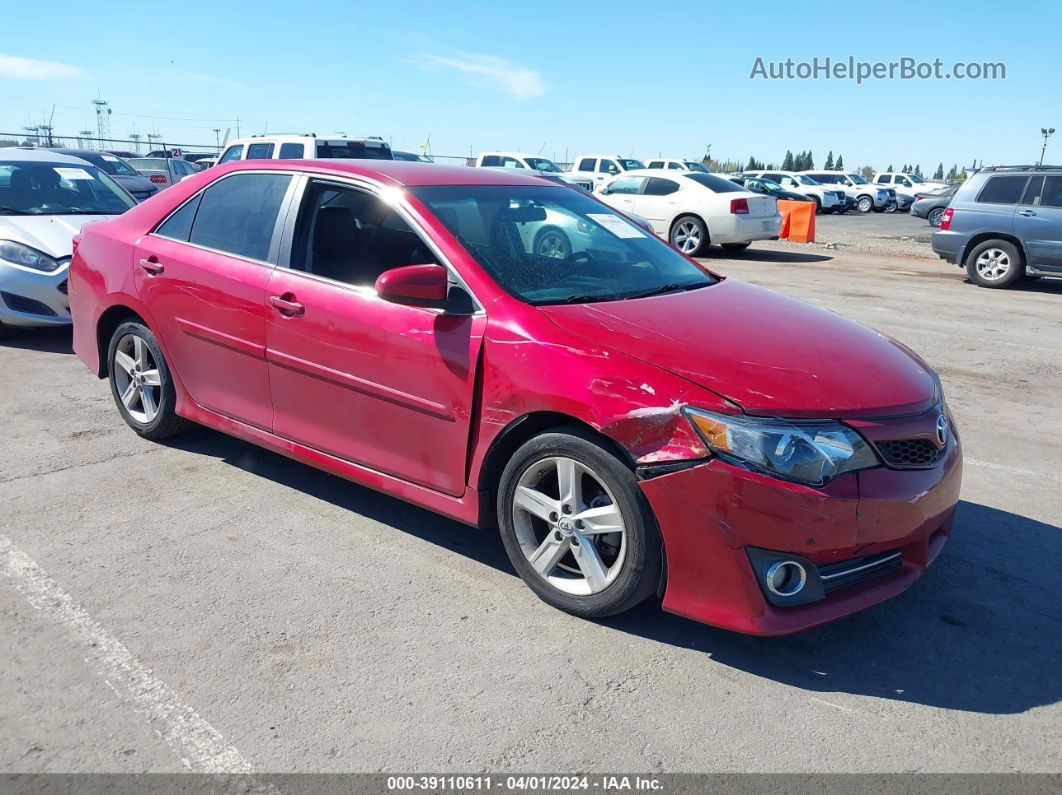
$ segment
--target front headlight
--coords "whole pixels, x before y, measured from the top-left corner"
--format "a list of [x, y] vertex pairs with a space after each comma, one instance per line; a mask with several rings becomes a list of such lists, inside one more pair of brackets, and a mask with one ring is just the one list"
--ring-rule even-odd
[[60, 268], [60, 263], [53, 258], [35, 249], [13, 241], [0, 240], [0, 259], [18, 265], [45, 272], [52, 272]]
[[870, 447], [860, 435], [851, 428], [834, 421], [813, 421], [795, 422], [779, 419], [758, 418], [741, 415], [721, 415], [687, 407], [683, 411], [711, 450], [723, 458], [731, 458], [772, 475], [805, 484], [819, 486], [845, 472], [877, 466], [879, 462]]

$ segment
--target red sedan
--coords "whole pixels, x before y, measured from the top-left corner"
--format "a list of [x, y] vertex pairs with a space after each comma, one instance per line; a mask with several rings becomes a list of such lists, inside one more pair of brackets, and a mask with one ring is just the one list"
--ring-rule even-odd
[[508, 172], [397, 162], [247, 161], [204, 171], [111, 221], [88, 225], [77, 242], [69, 279], [76, 352], [96, 375], [109, 379], [118, 410], [138, 435], [159, 440], [198, 422], [473, 525], [498, 527], [514, 568], [545, 602], [582, 617], [610, 616], [660, 593], [664, 609], [719, 626], [756, 634], [786, 634], [858, 611], [904, 591], [936, 558], [950, 533], [961, 480], [960, 445], [935, 372], [902, 344], [835, 314], [713, 273], [585, 192]]

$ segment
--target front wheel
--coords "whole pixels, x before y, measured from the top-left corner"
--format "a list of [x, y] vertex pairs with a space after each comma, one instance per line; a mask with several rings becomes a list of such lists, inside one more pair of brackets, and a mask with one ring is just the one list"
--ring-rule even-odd
[[112, 336], [108, 350], [109, 379], [113, 397], [123, 419], [140, 436], [153, 440], [168, 438], [185, 431], [190, 423], [175, 413], [176, 393], [168, 368], [157, 340], [149, 328], [137, 320], [120, 323]]
[[898, 204], [893, 203], [886, 206], [883, 210], [883, 212], [888, 213], [894, 213], [898, 211]]
[[927, 218], [929, 224], [933, 227], [939, 227], [944, 210], [944, 208], [937, 207], [929, 212]]
[[701, 255], [710, 245], [708, 231], [703, 221], [696, 216], [686, 215], [676, 220], [672, 227], [670, 241], [672, 245], [687, 256], [694, 257]]
[[750, 246], [750, 242], [739, 242], [737, 243], [724, 243], [720, 245], [724, 250], [734, 252], [742, 251], [746, 249]]
[[650, 596], [659, 584], [661, 558], [659, 532], [632, 470], [583, 429], [566, 427], [540, 435], [525, 443], [507, 464], [500, 481], [497, 507], [501, 536], [511, 563], [525, 582], [542, 600], [561, 610], [585, 618], [599, 618], [626, 611]]
[[988, 240], [975, 247], [967, 257], [965, 267], [971, 281], [981, 287], [994, 288], [1001, 288], [1010, 286], [1024, 274], [1024, 268], [1018, 248], [1006, 240]]
[[869, 196], [862, 196], [857, 199], [857, 208], [860, 213], [865, 214], [870, 213], [874, 208], [874, 204], [873, 199]]

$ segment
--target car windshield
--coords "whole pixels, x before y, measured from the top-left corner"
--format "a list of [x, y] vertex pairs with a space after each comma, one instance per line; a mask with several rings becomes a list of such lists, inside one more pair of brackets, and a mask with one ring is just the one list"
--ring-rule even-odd
[[808, 185], [817, 185], [822, 184], [811, 178], [806, 175], [797, 174], [793, 177], [799, 184]]
[[868, 181], [858, 174], [847, 174], [848, 179], [857, 184], [869, 184]]
[[713, 174], [697, 173], [690, 172], [683, 175], [686, 179], [692, 180], [716, 193], [735, 192], [744, 192], [745, 188], [741, 187], [730, 180]]
[[561, 172], [561, 169], [552, 161], [546, 158], [532, 157], [525, 158], [525, 160], [529, 168], [545, 172]]
[[113, 155], [97, 153], [84, 153], [76, 156], [91, 163], [108, 174], [120, 176], [139, 176], [138, 172], [121, 159]]
[[624, 170], [629, 170], [644, 169], [645, 167], [641, 161], [633, 159], [626, 159], [620, 158], [618, 161]]
[[703, 164], [698, 162], [690, 161], [684, 161], [687, 168], [691, 171], [703, 173], [710, 173], [708, 168]]
[[535, 305], [612, 301], [704, 287], [718, 281], [651, 234], [584, 193], [569, 188], [546, 186], [426, 186], [411, 188], [410, 192], [437, 217], [487, 273], [508, 293], [525, 302]]
[[120, 214], [136, 203], [128, 193], [103, 172], [88, 164], [15, 161], [0, 161], [0, 215], [103, 215]]
[[761, 187], [771, 193], [784, 192], [782, 186], [777, 183], [770, 180], [762, 179], [758, 181]]
[[915, 174], [910, 173], [906, 175], [910, 181], [916, 184], [923, 184], [927, 181], [920, 176]]

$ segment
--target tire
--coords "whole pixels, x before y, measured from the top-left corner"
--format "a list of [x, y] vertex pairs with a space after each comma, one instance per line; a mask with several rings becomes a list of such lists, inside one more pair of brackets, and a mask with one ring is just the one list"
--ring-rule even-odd
[[965, 266], [968, 277], [975, 284], [982, 287], [999, 289], [1010, 286], [1024, 275], [1024, 263], [1017, 247], [1005, 240], [993, 239], [985, 241], [973, 248], [967, 256]]
[[5, 326], [0, 322], [0, 340], [6, 339], [9, 335], [9, 333]]
[[868, 214], [874, 210], [874, 202], [872, 196], [864, 195], [857, 198], [857, 209], [860, 214]]
[[548, 258], [566, 260], [572, 256], [572, 247], [568, 236], [559, 228], [551, 226], [542, 229], [536, 234], [533, 245], [533, 253]]
[[811, 197], [815, 204], [815, 215], [823, 214], [825, 212], [822, 206], [821, 200], [817, 197], [813, 196]]
[[927, 215], [927, 222], [933, 227], [939, 227], [944, 210], [943, 206], [931, 210]]
[[149, 328], [139, 321], [125, 321], [116, 328], [108, 346], [107, 362], [112, 395], [123, 419], [138, 435], [151, 440], [160, 440], [177, 435], [188, 429], [190, 423], [175, 413], [176, 395], [171, 376], [157, 340]]
[[742, 251], [746, 249], [750, 246], [750, 242], [742, 242], [738, 243], [725, 243], [721, 244], [722, 248], [727, 251], [734, 252]]
[[673, 223], [669, 237], [669, 242], [680, 251], [690, 257], [696, 257], [705, 253], [710, 245], [710, 238], [706, 225], [699, 217], [692, 215], [685, 215], [680, 217]]
[[895, 213], [899, 211], [899, 206], [895, 203], [885, 206], [881, 211], [887, 214]]
[[[660, 584], [661, 542], [655, 520], [630, 468], [599, 442], [593, 435], [579, 427], [566, 426], [538, 435], [519, 448], [503, 470], [498, 490], [497, 509], [502, 542], [516, 571], [538, 597], [555, 608], [583, 618], [600, 618], [626, 611], [652, 595]], [[562, 500], [561, 486], [567, 483], [578, 484], [573, 505]], [[597, 521], [599, 527], [620, 527], [615, 532], [586, 532]]]

